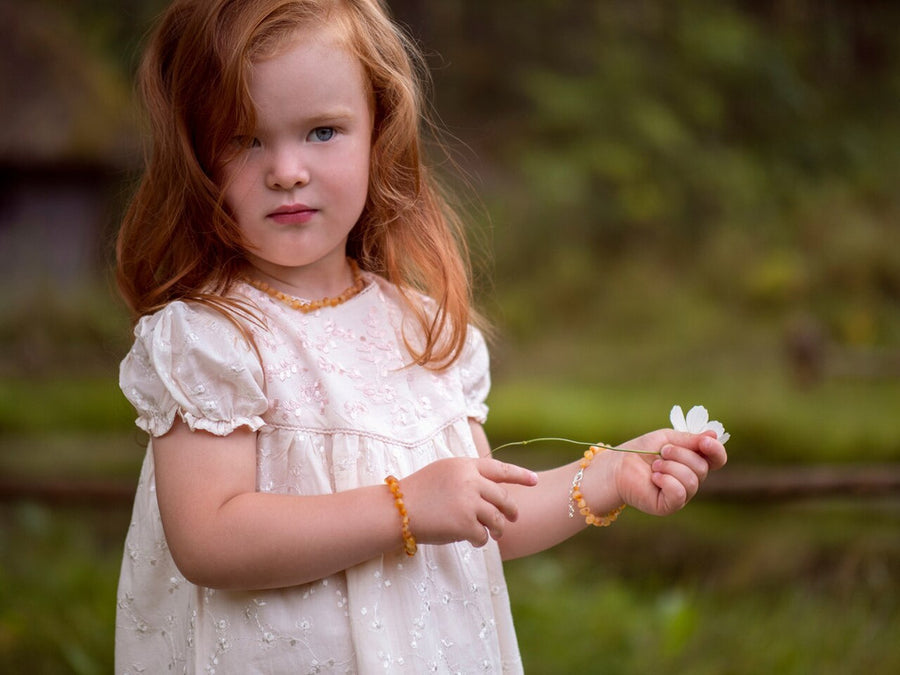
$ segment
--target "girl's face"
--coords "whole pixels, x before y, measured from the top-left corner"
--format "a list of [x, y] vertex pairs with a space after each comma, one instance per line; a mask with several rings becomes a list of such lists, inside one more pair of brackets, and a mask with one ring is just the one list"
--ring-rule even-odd
[[322, 279], [346, 269], [345, 247], [349, 232], [360, 217], [367, 198], [373, 117], [371, 99], [362, 66], [328, 30], [301, 30], [274, 56], [253, 63], [248, 84], [257, 115], [257, 126], [251, 137], [234, 139], [240, 147], [236, 157], [224, 168], [225, 202], [232, 212], [249, 247], [248, 258], [251, 264], [267, 276], [302, 286], [311, 279]]

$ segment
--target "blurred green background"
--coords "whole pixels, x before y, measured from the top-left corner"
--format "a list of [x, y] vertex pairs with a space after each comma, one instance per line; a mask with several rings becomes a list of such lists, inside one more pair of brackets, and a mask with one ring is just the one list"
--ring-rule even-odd
[[[715, 492], [666, 520], [627, 511], [610, 530], [586, 533], [546, 554], [507, 565], [523, 656], [529, 672], [896, 673], [900, 665], [900, 494], [871, 486], [791, 500], [728, 491], [729, 478], [788, 469], [801, 489], [808, 469], [827, 465], [834, 476], [871, 466], [883, 478], [900, 473], [900, 41], [900, 4], [889, 1], [750, 1], [396, 0], [389, 4], [424, 47], [434, 76], [434, 108], [449, 136], [454, 161], [441, 163], [468, 216], [477, 263], [479, 303], [498, 331], [492, 349], [494, 382], [488, 431], [495, 445], [542, 435], [618, 442], [667, 423], [670, 406], [702, 403], [731, 431], [730, 461]], [[130, 89], [142, 38], [164, 2], [153, 0], [0, 1], [5, 36], [0, 45], [0, 647], [0, 671], [14, 673], [110, 673], [116, 577], [144, 440], [116, 386], [116, 366], [130, 344], [129, 321], [111, 286], [109, 244], [140, 165], [140, 126]], [[538, 467], [572, 459], [572, 447], [548, 445], [502, 450], [502, 458]]]

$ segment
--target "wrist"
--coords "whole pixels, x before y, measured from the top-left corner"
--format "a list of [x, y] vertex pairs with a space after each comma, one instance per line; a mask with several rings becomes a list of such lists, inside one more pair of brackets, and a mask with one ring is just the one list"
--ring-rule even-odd
[[[592, 446], [580, 460], [570, 488], [568, 514], [570, 518], [574, 518], [577, 511], [584, 518], [587, 525], [605, 527], [614, 522], [626, 505], [615, 487], [615, 480], [610, 480], [614, 473], [610, 471], [615, 458], [609, 456], [614, 453], [604, 453], [602, 447]], [[592, 479], [586, 480], [589, 474]], [[589, 487], [585, 487], [586, 481]]]
[[417, 546], [416, 541], [410, 529], [410, 518], [403, 497], [398, 479], [391, 474], [384, 479], [394, 500], [395, 506], [400, 518], [400, 531], [403, 543], [403, 547], [406, 555], [412, 557], [417, 551]]

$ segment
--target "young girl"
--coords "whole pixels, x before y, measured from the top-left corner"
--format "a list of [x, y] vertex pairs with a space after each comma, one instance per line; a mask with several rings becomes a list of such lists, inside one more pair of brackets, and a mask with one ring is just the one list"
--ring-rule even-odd
[[422, 106], [416, 53], [377, 0], [177, 0], [162, 18], [144, 58], [139, 77], [153, 133], [147, 169], [117, 240], [120, 289], [136, 315], [135, 344], [121, 365], [121, 387], [138, 412], [137, 424], [151, 435], [126, 544], [118, 595], [117, 673], [508, 672], [522, 671], [500, 560], [544, 550], [587, 526], [611, 522], [625, 503], [658, 515], [680, 509], [727, 456], [715, 435], [658, 430], [624, 444], [655, 456], [606, 451], [541, 474], [493, 459], [483, 430], [489, 379], [486, 345], [472, 322], [465, 251], [451, 214], [422, 161], [419, 131]]

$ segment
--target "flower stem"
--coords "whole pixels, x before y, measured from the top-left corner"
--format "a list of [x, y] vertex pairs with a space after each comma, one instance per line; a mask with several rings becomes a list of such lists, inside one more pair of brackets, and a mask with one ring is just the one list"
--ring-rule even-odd
[[619, 452], [625, 452], [637, 454], [656, 455], [660, 454], [659, 452], [639, 450], [635, 449], [619, 447], [613, 447], [602, 443], [578, 441], [566, 438], [550, 437], [543, 437], [526, 440], [506, 443], [495, 448], [490, 452], [493, 454], [503, 449], [514, 446], [524, 446], [532, 443], [541, 442], [562, 442], [584, 446], [593, 446]]

